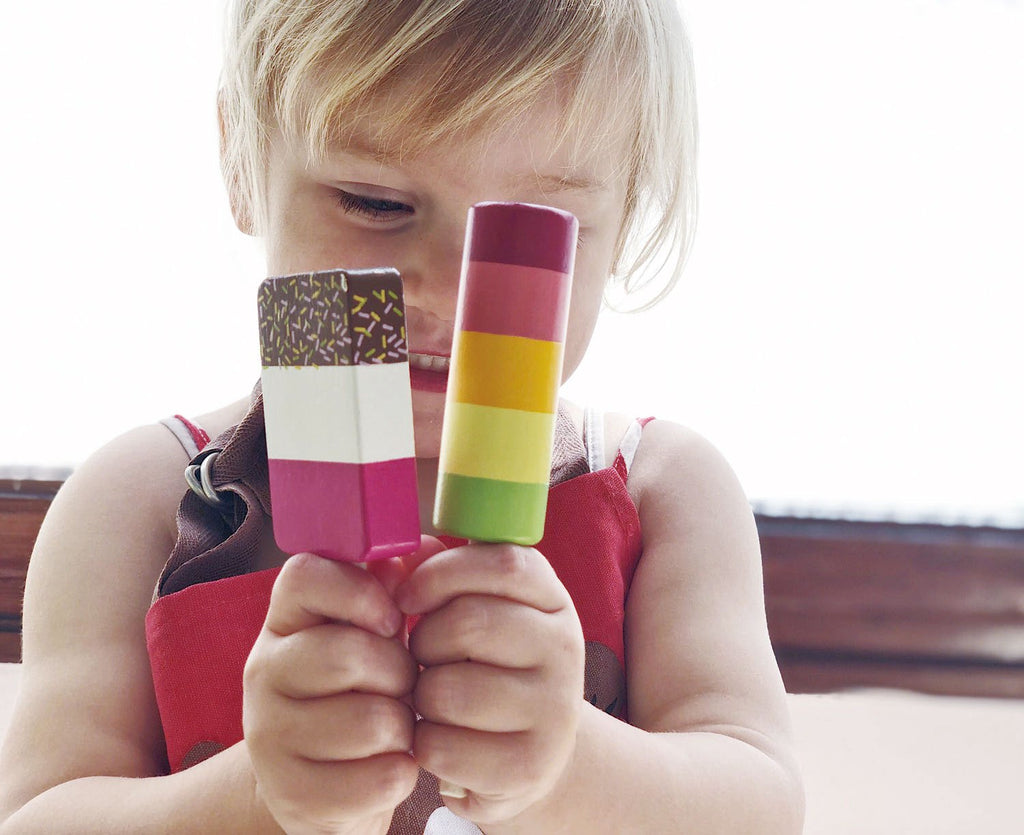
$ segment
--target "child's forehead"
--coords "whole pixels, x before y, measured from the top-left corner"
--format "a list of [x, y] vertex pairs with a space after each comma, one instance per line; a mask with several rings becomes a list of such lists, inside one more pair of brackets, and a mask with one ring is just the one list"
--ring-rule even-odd
[[501, 159], [510, 170], [528, 172], [536, 183], [538, 175], [549, 189], [600, 190], [626, 165], [633, 133], [628, 121], [610, 118], [602, 110], [574, 107], [561, 84], [550, 83], [511, 112], [483, 109], [474, 120], [453, 104], [452, 111], [432, 120], [415, 111], [424, 94], [415, 80], [408, 80], [354, 107], [335, 112], [331, 121], [318, 130], [292, 131], [288, 143], [304, 149], [311, 164], [323, 163], [338, 155], [356, 155], [388, 167], [439, 153], [459, 160], [468, 167]]

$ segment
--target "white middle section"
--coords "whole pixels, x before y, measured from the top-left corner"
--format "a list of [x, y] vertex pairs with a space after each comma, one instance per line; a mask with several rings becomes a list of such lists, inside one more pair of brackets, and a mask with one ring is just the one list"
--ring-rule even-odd
[[262, 381], [268, 454], [268, 458], [354, 463], [364, 463], [413, 457], [414, 447], [410, 377], [408, 362], [346, 366], [263, 367]]

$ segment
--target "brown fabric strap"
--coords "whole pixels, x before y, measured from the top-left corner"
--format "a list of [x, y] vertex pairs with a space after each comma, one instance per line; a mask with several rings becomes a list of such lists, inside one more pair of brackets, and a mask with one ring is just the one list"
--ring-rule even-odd
[[258, 552], [264, 517], [271, 513], [261, 390], [254, 390], [252, 405], [242, 422], [213, 439], [210, 444], [192, 463], [213, 452], [217, 456], [211, 468], [211, 482], [223, 502], [223, 507], [213, 508], [190, 490], [184, 494], [177, 512], [178, 537], [159, 579], [154, 597], [162, 597], [195, 584], [251, 572]]

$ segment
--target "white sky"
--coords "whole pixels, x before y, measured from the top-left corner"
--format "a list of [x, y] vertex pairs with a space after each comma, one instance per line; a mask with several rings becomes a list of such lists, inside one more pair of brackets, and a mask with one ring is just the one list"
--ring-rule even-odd
[[[732, 462], [752, 499], [777, 507], [848, 509], [851, 513], [968, 516], [995, 514], [1024, 525], [1024, 467], [1021, 308], [1024, 256], [1024, 4], [1007, 0], [862, 0], [856, 3], [683, 0], [696, 50], [701, 117], [701, 216], [689, 272], [673, 297], [653, 312], [629, 319], [608, 315], [567, 393], [583, 402], [685, 422], [711, 438]], [[0, 136], [4, 273], [0, 306], [0, 465], [72, 465], [117, 432], [174, 412], [198, 414], [242, 395], [259, 375], [252, 299], [263, 270], [258, 246], [233, 230], [219, 178], [214, 111], [222, 4], [208, 0], [59, 2], [16, 5], [5, 11], [5, 49], [0, 56], [5, 126]]]

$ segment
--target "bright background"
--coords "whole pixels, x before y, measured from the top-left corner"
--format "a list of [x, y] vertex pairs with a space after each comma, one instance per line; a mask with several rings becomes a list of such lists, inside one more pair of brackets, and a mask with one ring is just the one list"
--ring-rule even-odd
[[[733, 463], [750, 496], [764, 509], [1024, 524], [1024, 469], [1021, 308], [1024, 246], [1024, 4], [1010, 0], [862, 0], [856, 3], [683, 0], [696, 52], [701, 120], [701, 212], [697, 239], [685, 280], [662, 307], [637, 317], [606, 316], [588, 358], [566, 391], [582, 402], [685, 422], [711, 438]], [[258, 375], [253, 295], [263, 272], [258, 244], [234, 231], [219, 178], [215, 110], [222, 8], [210, 0], [138, 3], [134, 0], [59, 1], [5, 8], [0, 71], [3, 87], [0, 335], [0, 466], [72, 466], [112, 435], [171, 413], [199, 414], [245, 394]]]

